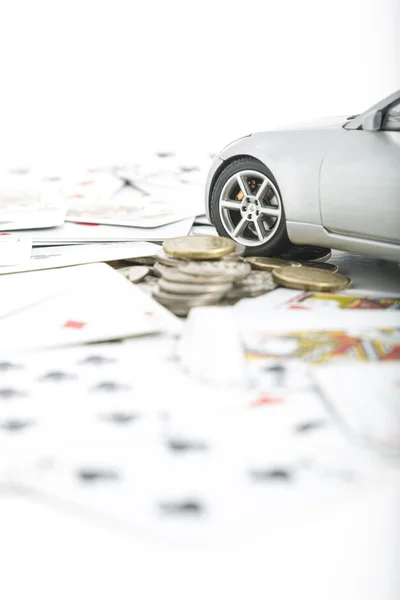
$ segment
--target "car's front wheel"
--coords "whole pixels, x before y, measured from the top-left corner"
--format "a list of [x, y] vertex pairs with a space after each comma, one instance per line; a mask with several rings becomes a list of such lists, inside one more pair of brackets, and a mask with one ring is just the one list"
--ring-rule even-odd
[[246, 255], [267, 255], [284, 253], [291, 245], [286, 232], [285, 215], [281, 196], [276, 182], [272, 174], [266, 166], [258, 160], [249, 158], [239, 158], [228, 165], [219, 175], [212, 190], [210, 204], [212, 220], [220, 236], [229, 237], [246, 247]]

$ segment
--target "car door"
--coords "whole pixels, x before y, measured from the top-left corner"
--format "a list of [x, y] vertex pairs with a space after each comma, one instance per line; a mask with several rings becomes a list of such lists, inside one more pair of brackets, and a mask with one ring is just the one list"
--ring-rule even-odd
[[338, 136], [327, 152], [322, 164], [320, 176], [320, 197], [321, 217], [323, 225], [329, 231], [341, 234], [388, 242], [400, 243], [400, 100], [384, 111], [381, 129], [377, 131], [368, 131], [361, 129], [343, 129], [343, 135]]

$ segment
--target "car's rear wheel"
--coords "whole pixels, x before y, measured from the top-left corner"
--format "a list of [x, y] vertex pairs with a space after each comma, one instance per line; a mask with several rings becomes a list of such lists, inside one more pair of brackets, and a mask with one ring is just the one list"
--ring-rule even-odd
[[258, 160], [249, 158], [239, 158], [231, 163], [221, 172], [212, 189], [210, 205], [212, 219], [219, 235], [231, 238], [246, 247], [246, 255], [267, 255], [284, 253], [291, 245], [287, 235], [284, 209], [278, 185], [269, 169]]

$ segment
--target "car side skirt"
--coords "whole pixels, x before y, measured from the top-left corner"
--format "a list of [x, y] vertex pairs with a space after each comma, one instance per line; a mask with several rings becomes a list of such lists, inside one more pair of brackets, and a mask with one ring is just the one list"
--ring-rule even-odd
[[292, 243], [302, 245], [316, 245], [354, 253], [369, 255], [378, 258], [400, 262], [400, 245], [336, 234], [331, 233], [322, 226], [302, 222], [286, 221], [288, 236]]

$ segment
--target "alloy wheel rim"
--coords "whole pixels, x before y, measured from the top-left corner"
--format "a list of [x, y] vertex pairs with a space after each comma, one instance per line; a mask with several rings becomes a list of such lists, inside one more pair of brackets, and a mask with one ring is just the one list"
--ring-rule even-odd
[[254, 170], [244, 170], [236, 173], [229, 178], [222, 189], [219, 200], [219, 212], [222, 223], [229, 236], [237, 242], [247, 246], [258, 246], [264, 244], [274, 236], [282, 219], [282, 205], [279, 193], [276, 187], [269, 177], [264, 174]]

